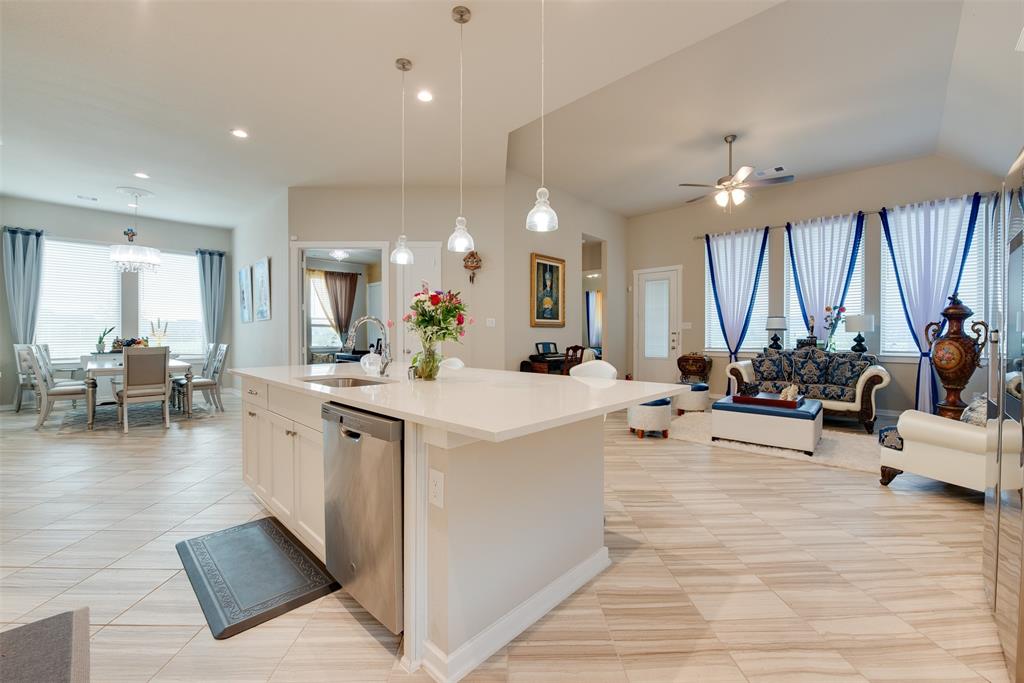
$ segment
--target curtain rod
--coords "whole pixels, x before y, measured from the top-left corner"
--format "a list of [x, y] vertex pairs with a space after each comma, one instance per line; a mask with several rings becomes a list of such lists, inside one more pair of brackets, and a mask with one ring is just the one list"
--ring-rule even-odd
[[[774, 230], [783, 229], [787, 226], [784, 224], [782, 225], [773, 225], [765, 226], [770, 230]], [[862, 211], [861, 213], [866, 216], [871, 215], [879, 215], [881, 211]], [[702, 241], [706, 239], [707, 234], [702, 234], [693, 237], [692, 239]], [[733, 231], [728, 231], [721, 233], [711, 233], [711, 236], [722, 234], [726, 234]], [[763, 229], [761, 228], [755, 227], [750, 229]]]

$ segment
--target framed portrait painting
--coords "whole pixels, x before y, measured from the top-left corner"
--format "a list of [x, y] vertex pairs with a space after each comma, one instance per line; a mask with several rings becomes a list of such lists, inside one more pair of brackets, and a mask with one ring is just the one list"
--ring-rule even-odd
[[532, 252], [530, 266], [531, 295], [530, 300], [530, 327], [565, 327], [565, 260], [534, 253]]
[[253, 266], [252, 283], [253, 290], [252, 294], [254, 310], [254, 317], [256, 321], [265, 321], [271, 319], [271, 299], [269, 258], [265, 257], [255, 262]]
[[252, 270], [251, 266], [245, 266], [238, 271], [238, 286], [241, 322], [248, 323], [253, 321], [252, 277]]

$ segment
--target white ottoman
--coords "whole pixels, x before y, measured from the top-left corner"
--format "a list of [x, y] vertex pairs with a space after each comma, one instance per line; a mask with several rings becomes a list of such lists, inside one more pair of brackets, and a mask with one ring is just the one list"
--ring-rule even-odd
[[806, 398], [802, 405], [794, 409], [734, 403], [731, 395], [715, 402], [712, 406], [711, 435], [712, 440], [723, 439], [801, 451], [811, 456], [821, 436], [823, 416], [821, 401]]
[[672, 399], [666, 398], [627, 408], [627, 422], [631, 432], [635, 433], [638, 438], [643, 438], [648, 431], [660, 432], [663, 437], [667, 439], [672, 416]]
[[708, 384], [701, 382], [690, 383], [682, 382], [683, 392], [675, 396], [673, 403], [678, 415], [681, 415], [688, 411], [693, 412], [705, 412], [709, 404], [709, 388]]

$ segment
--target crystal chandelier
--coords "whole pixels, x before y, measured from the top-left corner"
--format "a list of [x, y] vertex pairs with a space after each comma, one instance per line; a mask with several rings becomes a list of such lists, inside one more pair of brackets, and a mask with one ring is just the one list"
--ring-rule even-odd
[[153, 196], [148, 191], [131, 188], [118, 188], [118, 190], [129, 194], [133, 197], [134, 225], [127, 228], [122, 233], [127, 239], [127, 244], [110, 245], [109, 260], [119, 272], [133, 272], [152, 271], [157, 269], [161, 262], [160, 251], [154, 248], [137, 245], [134, 241], [138, 233], [137, 229], [140, 198], [144, 196]]

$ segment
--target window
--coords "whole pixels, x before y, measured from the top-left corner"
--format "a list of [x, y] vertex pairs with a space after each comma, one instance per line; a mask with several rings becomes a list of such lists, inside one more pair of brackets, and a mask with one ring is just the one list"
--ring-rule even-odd
[[[804, 323], [792, 271], [792, 265], [787, 234], [785, 238], [784, 255], [785, 313], [787, 321], [786, 347], [794, 347], [796, 340], [807, 336], [807, 329]], [[865, 305], [864, 284], [864, 241], [862, 237], [855, 259], [854, 270], [845, 302], [846, 314], [863, 314]], [[842, 351], [850, 349], [853, 345], [857, 331], [846, 331], [843, 325], [840, 325], [833, 336], [837, 350]], [[825, 255], [821, 252], [814, 252], [813, 258], [818, 259]], [[808, 311], [811, 315], [824, 316], [824, 311], [816, 312]]]
[[121, 314], [120, 297], [120, 274], [109, 261], [109, 247], [105, 245], [62, 241], [46, 238], [44, 244], [39, 309], [36, 330], [36, 343], [49, 345], [51, 357], [57, 360], [70, 360], [95, 351], [97, 339], [106, 328], [113, 327], [113, 332], [105, 339], [108, 345], [120, 331]]
[[[881, 241], [881, 354], [919, 356], [919, 351], [908, 328], [900, 297], [888, 244], [883, 233]], [[970, 249], [966, 256], [959, 291], [960, 299], [974, 311], [974, 315], [965, 322], [965, 329], [969, 335], [972, 321], [985, 319], [985, 259], [986, 219], [989, 209], [987, 200], [983, 196]], [[949, 233], [953, 233], [957, 226], [945, 226]], [[970, 210], [964, 212], [964, 221], [969, 220]], [[934, 236], [937, 241], [945, 238], [941, 233]], [[935, 321], [941, 322], [941, 317], [936, 310]]]
[[149, 338], [151, 344], [160, 343], [159, 332], [154, 332], [159, 318], [161, 326], [166, 323], [167, 332], [162, 341], [174, 354], [202, 355], [206, 352], [198, 266], [195, 254], [178, 254], [161, 252], [161, 265], [154, 271], [145, 271], [139, 274], [139, 325], [138, 336]]
[[329, 319], [321, 304], [321, 300], [329, 300], [323, 278], [309, 278], [312, 295], [309, 297], [310, 307], [310, 348], [340, 348], [342, 344], [341, 338], [330, 324]]
[[644, 290], [644, 357], [649, 358], [669, 358], [670, 292], [670, 280], [666, 279], [645, 279]]
[[[769, 264], [768, 251], [766, 250], [758, 284], [754, 306], [747, 332], [740, 351], [759, 351], [768, 345], [769, 334], [765, 328], [768, 311], [769, 288], [768, 279]], [[718, 316], [705, 251], [705, 349], [715, 351], [727, 351]]]

